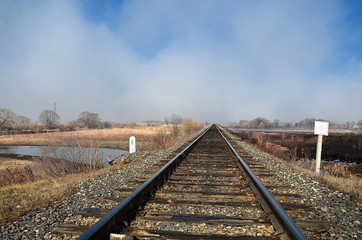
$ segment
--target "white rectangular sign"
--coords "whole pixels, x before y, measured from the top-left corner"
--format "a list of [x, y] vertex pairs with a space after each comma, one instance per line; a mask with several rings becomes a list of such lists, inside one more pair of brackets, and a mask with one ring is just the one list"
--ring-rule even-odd
[[319, 135], [329, 136], [328, 135], [328, 131], [329, 123], [327, 122], [315, 121], [314, 134]]
[[136, 137], [132, 136], [129, 138], [129, 153], [135, 153], [136, 151]]

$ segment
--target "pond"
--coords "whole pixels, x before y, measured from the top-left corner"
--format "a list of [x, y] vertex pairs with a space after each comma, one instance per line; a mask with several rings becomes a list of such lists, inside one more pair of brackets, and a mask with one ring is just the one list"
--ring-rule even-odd
[[[22, 157], [26, 156], [37, 157], [41, 156], [42, 148], [44, 148], [44, 146], [0, 146], [0, 155], [9, 156]], [[128, 154], [128, 151], [115, 149], [105, 148], [99, 148], [99, 153], [98, 155], [102, 157], [102, 162], [107, 163], [124, 154]], [[67, 149], [68, 153], [70, 147], [56, 147], [59, 149]], [[88, 154], [90, 150], [89, 148], [84, 148], [84, 149]]]

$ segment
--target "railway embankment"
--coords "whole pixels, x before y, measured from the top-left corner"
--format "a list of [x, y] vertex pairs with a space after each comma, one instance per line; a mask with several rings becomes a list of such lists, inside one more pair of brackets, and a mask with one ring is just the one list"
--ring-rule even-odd
[[[152, 165], [158, 163], [159, 160], [171, 157], [173, 153], [195, 138], [197, 133], [180, 141], [176, 144], [164, 150], [159, 151], [141, 152], [135, 154], [131, 154], [114, 161], [114, 165], [115, 170], [103, 175], [99, 176], [80, 185], [79, 188], [67, 197], [54, 203], [54, 205], [34, 211], [28, 212], [15, 220], [6, 222], [0, 222], [0, 239], [58, 239], [66, 239], [70, 237], [61, 237], [53, 232], [55, 230], [68, 224], [91, 225], [100, 219], [96, 217], [83, 217], [80, 213], [87, 210], [110, 209], [117, 205], [113, 201], [106, 203], [101, 199], [111, 196], [113, 190], [122, 187], [131, 187], [132, 181], [143, 176], [145, 171], [149, 169]], [[62, 232], [67, 233], [66, 229], [63, 227]]]
[[[121, 187], [128, 188], [133, 188], [136, 180], [142, 178], [152, 165], [157, 165], [160, 160], [168, 159], [194, 138], [194, 135], [165, 150], [137, 154], [132, 156], [127, 156], [114, 162], [120, 167], [113, 171], [86, 182], [80, 186], [73, 194], [62, 200], [58, 201], [52, 206], [28, 213], [11, 222], [1, 222], [0, 239], [66, 239], [70, 237], [61, 237], [67, 230], [67, 226], [76, 225], [91, 225], [98, 221], [102, 213], [100, 209], [111, 209], [117, 204], [113, 201], [105, 202], [100, 200], [106, 198], [111, 199], [113, 190]], [[362, 203], [353, 200], [350, 195], [334, 190], [302, 173], [295, 170], [264, 153], [243, 142], [229, 135], [234, 147], [239, 151], [246, 152], [251, 155], [253, 160], [273, 172], [277, 181], [284, 185], [292, 186], [296, 194], [303, 197], [299, 200], [313, 208], [307, 212], [306, 219], [318, 220], [329, 223], [320, 227], [315, 236], [307, 236], [311, 239], [362, 239], [361, 211]], [[81, 212], [99, 211], [99, 217], [89, 216]], [[301, 214], [296, 211], [296, 217], [303, 218]]]
[[260, 151], [236, 137], [230, 134], [226, 133], [234, 146], [240, 151], [246, 152], [252, 156], [254, 162], [264, 166], [267, 169], [274, 173], [276, 182], [280, 185], [292, 186], [295, 194], [301, 196], [300, 202], [312, 207], [304, 216], [300, 213], [296, 213], [294, 217], [300, 220], [305, 219], [305, 222], [318, 220], [322, 224], [315, 224], [318, 229], [318, 236], [306, 236], [312, 239], [362, 239], [362, 233], [361, 216], [362, 203], [354, 199], [350, 194], [346, 194], [337, 190], [332, 189], [322, 182], [315, 179], [301, 172], [294, 169], [270, 155]]

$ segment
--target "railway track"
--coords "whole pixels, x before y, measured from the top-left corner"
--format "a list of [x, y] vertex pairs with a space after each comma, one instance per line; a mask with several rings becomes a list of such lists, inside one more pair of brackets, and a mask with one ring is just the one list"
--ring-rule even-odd
[[[305, 239], [305, 237], [271, 196], [259, 180], [253, 179], [255, 174], [246, 172], [250, 168], [240, 163], [241, 159], [214, 124], [189, 146], [170, 161], [159, 164], [160, 170], [149, 179], [138, 179], [134, 184], [140, 187], [135, 190], [126, 188], [118, 189], [120, 196], [125, 198], [122, 202], [82, 235], [79, 239], [109, 239], [111, 233], [117, 233], [132, 239], [267, 239]], [[260, 170], [260, 167], [255, 165], [253, 170]]]
[[[237, 153], [244, 161], [268, 190], [288, 215], [288, 216], [294, 220], [297, 225], [309, 239], [328, 239], [325, 234], [333, 229], [339, 228], [334, 221], [329, 221], [321, 217], [317, 217], [313, 214], [316, 212], [316, 208], [310, 204], [313, 200], [313, 197], [308, 199], [304, 194], [298, 194], [301, 192], [296, 190], [300, 181], [304, 182], [306, 180], [301, 180], [294, 176], [288, 176], [280, 173], [287, 172], [289, 171], [285, 165], [278, 165], [278, 169], [273, 163], [256, 156], [252, 156], [246, 144], [241, 141], [236, 137], [237, 133], [233, 132], [231, 135], [229, 131], [223, 131], [226, 137], [235, 147]], [[311, 193], [316, 190], [309, 189]]]

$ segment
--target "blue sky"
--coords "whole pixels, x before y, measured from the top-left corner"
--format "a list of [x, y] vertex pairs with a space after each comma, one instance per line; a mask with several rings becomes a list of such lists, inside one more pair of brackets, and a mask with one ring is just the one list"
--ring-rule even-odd
[[150, 120], [161, 120], [174, 113], [200, 121], [226, 123], [258, 117], [293, 122], [312, 117], [342, 122], [362, 120], [362, 2], [357, 0], [347, 1], [285, 1], [216, 1], [170, 1], [166, 0], [150, 1], [51, 0], [23, 1], [1, 0], [0, 8], [0, 108], [8, 108], [18, 114], [27, 116], [36, 122], [41, 111], [53, 108], [55, 102], [63, 122], [75, 120], [82, 111], [97, 112], [103, 120], [120, 122]]

